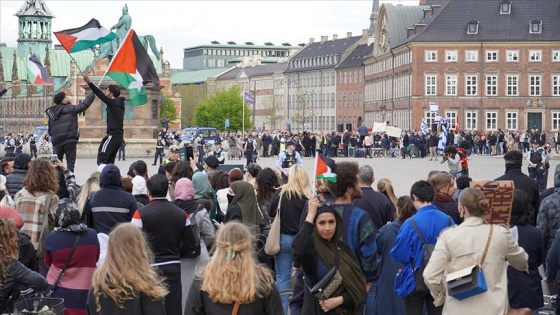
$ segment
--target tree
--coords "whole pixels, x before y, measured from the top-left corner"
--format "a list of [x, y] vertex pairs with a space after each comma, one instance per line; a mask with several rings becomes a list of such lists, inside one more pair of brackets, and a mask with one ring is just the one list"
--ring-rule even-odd
[[196, 110], [195, 117], [195, 121], [198, 126], [213, 127], [220, 130], [224, 130], [226, 118], [230, 120], [230, 125], [228, 129], [235, 130], [242, 130], [243, 126], [243, 106], [245, 106], [245, 130], [252, 128], [251, 114], [252, 112], [248, 105], [243, 103], [239, 87], [233, 86], [228, 90], [211, 95], [207, 102], [200, 104]]
[[296, 103], [293, 109], [293, 120], [296, 124], [295, 125], [296, 128], [301, 128], [301, 130], [305, 129], [304, 124], [308, 123], [310, 119], [311, 113], [311, 103], [308, 94], [304, 93], [301, 88], [298, 88], [296, 96]]
[[171, 122], [177, 119], [177, 110], [173, 100], [170, 97], [166, 96], [160, 96], [160, 110], [159, 117], [160, 119], [165, 118], [166, 118]]
[[283, 120], [284, 114], [282, 100], [280, 95], [273, 95], [265, 100], [263, 105], [265, 119], [269, 125], [269, 129], [273, 130], [278, 129], [279, 124], [283, 124]]
[[208, 98], [206, 90], [206, 83], [202, 84], [192, 84], [184, 85], [180, 87], [182, 105], [181, 110], [181, 123], [186, 126], [195, 126], [195, 114], [196, 110], [199, 105], [208, 101]]

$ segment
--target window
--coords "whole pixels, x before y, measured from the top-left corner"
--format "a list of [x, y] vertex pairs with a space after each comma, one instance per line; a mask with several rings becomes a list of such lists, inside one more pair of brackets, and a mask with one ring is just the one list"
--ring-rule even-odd
[[511, 2], [509, 1], [502, 1], [500, 4], [500, 14], [510, 14], [511, 12]]
[[466, 62], [477, 62], [478, 60], [478, 51], [474, 50], [468, 50], [465, 52], [465, 56]]
[[431, 129], [432, 124], [435, 124], [434, 120], [435, 116], [435, 113], [429, 111], [425, 111], [425, 119], [427, 124]]
[[475, 75], [467, 75], [466, 78], [466, 95], [468, 95], [472, 96], [477, 95], [477, 76]]
[[518, 130], [518, 113], [516, 112], [506, 112], [506, 129], [511, 130]]
[[486, 61], [489, 62], [497, 62], [498, 60], [498, 52], [496, 51], [487, 51], [486, 54]]
[[539, 76], [529, 76], [529, 95], [532, 96], [540, 96], [541, 90], [540, 83], [541, 85], [541, 77]]
[[530, 22], [529, 31], [530, 34], [538, 34], [542, 33], [542, 21], [537, 21], [535, 20]]
[[467, 34], [477, 34], [478, 32], [478, 28], [479, 22], [475, 21], [469, 21], [467, 25]]
[[506, 95], [509, 96], [518, 96], [518, 77], [516, 76], [507, 76], [506, 79]]
[[446, 78], [446, 95], [457, 95], [457, 76], [455, 75], [447, 75]]
[[552, 62], [560, 62], [560, 51], [552, 51]]
[[436, 76], [431, 76], [431, 75], [425, 77], [426, 81], [426, 95], [436, 95], [437, 90], [436, 89]]
[[448, 129], [454, 129], [457, 123], [457, 112], [451, 111], [447, 111], [446, 113], [446, 117], [448, 124]]
[[540, 62], [542, 59], [542, 51], [530, 50], [529, 53], [529, 61], [532, 62]]
[[428, 62], [437, 62], [437, 51], [426, 51], [425, 54], [425, 61]]
[[560, 112], [553, 112], [551, 113], [552, 121], [552, 129], [554, 130], [558, 130], [560, 127]]
[[510, 51], [506, 51], [507, 58], [507, 62], [518, 62], [519, 60], [519, 51], [514, 51], [508, 50]]
[[486, 112], [486, 130], [497, 130], [497, 112]]
[[465, 126], [467, 130], [473, 130], [477, 128], [477, 112], [476, 112], [470, 111], [472, 112], [467, 112], [465, 113], [465, 117], [466, 121], [465, 122]]
[[487, 75], [486, 78], [486, 95], [489, 96], [497, 96], [497, 76], [495, 75]]
[[555, 96], [560, 96], [560, 76], [558, 75], [553, 75], [552, 78], [552, 95]]
[[457, 51], [446, 51], [446, 62], [457, 62]]

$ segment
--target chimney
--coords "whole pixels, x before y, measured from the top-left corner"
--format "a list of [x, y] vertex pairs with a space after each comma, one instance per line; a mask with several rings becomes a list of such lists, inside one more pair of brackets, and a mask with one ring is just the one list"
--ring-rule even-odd
[[418, 34], [424, 30], [426, 26], [426, 24], [415, 24], [415, 33]]
[[432, 15], [436, 15], [440, 10], [441, 12], [441, 7], [443, 6], [439, 5], [432, 5], [431, 7], [432, 11]]
[[369, 34], [368, 29], [363, 29], [362, 32], [362, 37], [364, 38], [368, 38]]
[[328, 36], [321, 36], [321, 43], [323, 43], [327, 41], [328, 41]]
[[428, 9], [424, 9], [423, 12], [423, 18], [425, 19], [429, 16], [432, 11], [432, 9], [430, 8], [426, 8]]
[[347, 32], [347, 38], [353, 37], [352, 36], [352, 32]]
[[411, 37], [411, 36], [415, 35], [415, 28], [407, 28], [407, 38]]
[[338, 34], [333, 34], [333, 41], [338, 39]]
[[314, 38], [310, 38], [309, 42], [312, 43], [314, 43]]

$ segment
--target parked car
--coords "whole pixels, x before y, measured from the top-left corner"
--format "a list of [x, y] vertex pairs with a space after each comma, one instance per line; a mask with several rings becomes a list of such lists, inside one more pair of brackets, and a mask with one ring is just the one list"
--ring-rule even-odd
[[184, 128], [181, 137], [181, 141], [183, 145], [192, 143], [200, 134], [203, 137], [205, 144], [213, 144], [217, 137], [219, 136], [216, 128], [204, 127], [190, 127], [188, 128]]

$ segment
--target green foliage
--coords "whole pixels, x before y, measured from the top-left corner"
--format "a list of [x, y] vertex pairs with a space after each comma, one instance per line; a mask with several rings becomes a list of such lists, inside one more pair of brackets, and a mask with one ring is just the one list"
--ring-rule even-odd
[[177, 119], [177, 110], [173, 100], [170, 97], [164, 96], [160, 99], [160, 109], [159, 118], [162, 119], [162, 118], [166, 118], [171, 122], [172, 122]]
[[[243, 106], [244, 106], [239, 87], [233, 86], [228, 90], [211, 95], [207, 102], [202, 103], [197, 107], [195, 115], [196, 126], [213, 127], [219, 130], [225, 130], [225, 120], [230, 119], [230, 126], [227, 130], [242, 130], [243, 122]], [[249, 106], [251, 104], [245, 104], [245, 130], [252, 129], [252, 123], [251, 116], [252, 112]]]
[[207, 88], [206, 83], [202, 84], [192, 84], [184, 85], [179, 88], [181, 95], [181, 121], [182, 125], [187, 126], [195, 126], [195, 112], [199, 105], [208, 101], [207, 92]]

